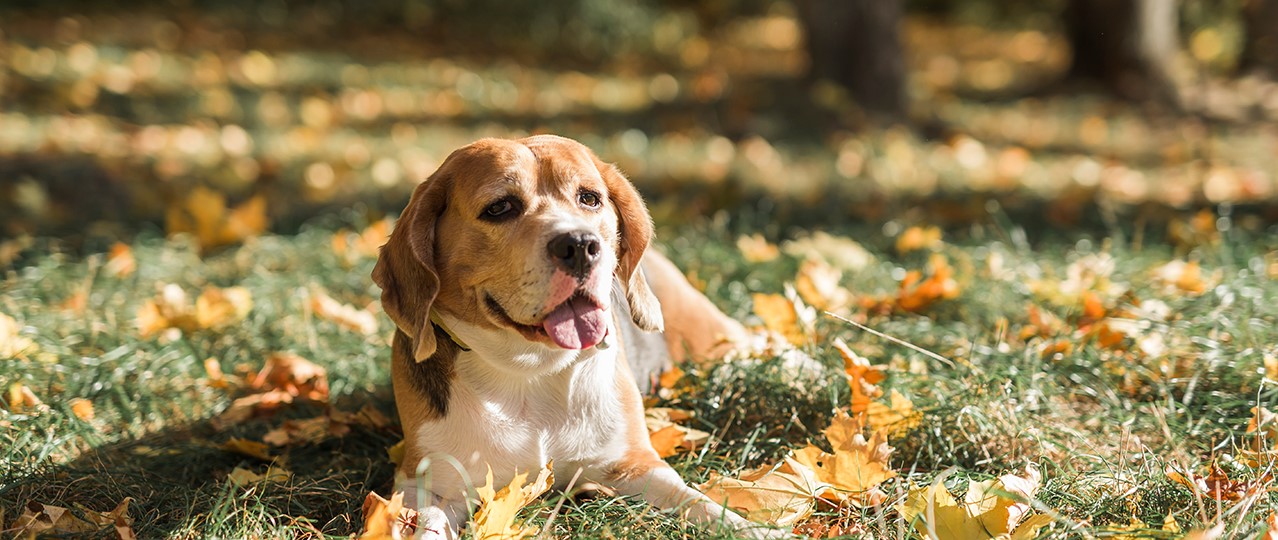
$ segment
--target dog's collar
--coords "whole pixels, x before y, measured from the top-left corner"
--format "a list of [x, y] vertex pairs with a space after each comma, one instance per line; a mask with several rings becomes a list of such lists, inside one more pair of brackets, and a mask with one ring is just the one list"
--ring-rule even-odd
[[471, 348], [443, 323], [441, 318], [436, 311], [432, 310], [429, 313], [429, 319], [433, 326], [443, 331], [450, 339], [457, 346], [463, 351], [471, 352]]

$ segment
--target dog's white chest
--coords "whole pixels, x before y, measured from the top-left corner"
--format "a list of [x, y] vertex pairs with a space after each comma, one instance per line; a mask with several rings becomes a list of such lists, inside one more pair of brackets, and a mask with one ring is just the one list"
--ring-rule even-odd
[[[445, 417], [422, 426], [417, 439], [428, 454], [446, 454], [458, 460], [474, 483], [481, 484], [490, 467], [497, 487], [503, 485], [517, 473], [535, 471], [553, 460], [560, 485], [567, 483], [578, 467], [609, 462], [608, 456], [620, 456], [624, 442], [625, 420], [616, 385], [616, 359], [612, 351], [592, 352], [591, 357], [582, 359], [559, 372], [526, 379], [487, 369], [479, 358], [459, 358], [459, 372]], [[468, 490], [460, 476], [436, 468], [433, 492]], [[587, 467], [586, 478], [593, 472]]]

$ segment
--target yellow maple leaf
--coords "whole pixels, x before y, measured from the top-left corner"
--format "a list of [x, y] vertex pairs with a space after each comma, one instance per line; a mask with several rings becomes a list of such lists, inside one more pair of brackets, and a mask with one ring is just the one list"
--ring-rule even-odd
[[227, 476], [227, 480], [233, 485], [238, 486], [245, 486], [261, 482], [278, 483], [286, 482], [292, 478], [292, 473], [280, 467], [275, 466], [271, 466], [263, 473], [259, 474], [245, 468], [237, 467]]
[[3, 313], [0, 313], [0, 358], [25, 358], [28, 354], [35, 352], [37, 348], [32, 340], [21, 335], [21, 327], [15, 319]]
[[789, 526], [811, 515], [815, 508], [817, 494], [826, 487], [811, 468], [793, 458], [786, 458], [778, 465], [762, 467], [741, 473], [737, 478], [728, 477], [712, 474], [709, 480], [700, 486], [701, 491], [709, 498], [755, 522]]
[[871, 402], [881, 396], [882, 390], [876, 385], [884, 380], [886, 376], [883, 366], [874, 366], [870, 364], [869, 360], [853, 352], [841, 338], [836, 338], [833, 342], [833, 346], [838, 350], [844, 362], [844, 366], [851, 392], [851, 405], [850, 409], [855, 415], [866, 412]]
[[220, 448], [226, 451], [266, 461], [270, 461], [273, 459], [266, 444], [241, 438], [232, 438], [222, 444]]
[[374, 492], [369, 492], [362, 507], [364, 519], [364, 529], [359, 538], [363, 540], [398, 540], [411, 538], [416, 530], [418, 518], [418, 511], [403, 506], [404, 492], [395, 492], [389, 500], [381, 497]]
[[[943, 540], [975, 540], [1001, 538], [1033, 538], [1041, 528], [1051, 523], [1050, 516], [1038, 516], [1024, 520], [1031, 507], [1021, 499], [1032, 499], [1040, 484], [1041, 478], [1036, 468], [1030, 465], [1024, 476], [1008, 475], [982, 482], [969, 481], [968, 490], [963, 502], [959, 503], [941, 482], [912, 489], [897, 509], [921, 536]], [[1016, 495], [1012, 499], [1004, 494]]]
[[223, 289], [209, 286], [204, 289], [196, 301], [194, 314], [197, 326], [202, 329], [216, 329], [225, 327], [243, 320], [251, 310], [253, 305], [250, 291], [243, 287], [231, 287]]
[[903, 231], [897, 238], [896, 243], [896, 251], [901, 254], [922, 249], [935, 249], [941, 246], [942, 233], [938, 227], [932, 226], [928, 227], [912, 226]]
[[118, 278], [126, 277], [132, 274], [136, 269], [136, 260], [133, 254], [132, 248], [128, 245], [121, 242], [116, 242], [109, 250], [103, 269], [104, 273], [110, 276]]
[[537, 532], [536, 527], [525, 527], [515, 523], [518, 511], [544, 493], [553, 482], [552, 464], [548, 463], [541, 470], [538, 476], [532, 483], [524, 485], [529, 473], [516, 474], [510, 483], [499, 491], [494, 490], [492, 469], [489, 468], [484, 486], [475, 489], [480, 499], [479, 507], [473, 517], [469, 528], [473, 537], [478, 540], [516, 540], [529, 537]]
[[651, 442], [658, 455], [663, 458], [672, 456], [679, 453], [693, 450], [709, 439], [710, 433], [676, 424], [676, 422], [688, 419], [692, 416], [689, 412], [680, 410], [661, 407], [653, 407], [645, 410], [645, 420]]
[[900, 435], [919, 425], [921, 421], [921, 414], [914, 410], [913, 402], [896, 390], [892, 390], [889, 396], [889, 405], [874, 401], [867, 406], [865, 414], [871, 428], [877, 431], [882, 430], [891, 435]]
[[800, 267], [795, 279], [795, 288], [801, 298], [810, 305], [819, 310], [832, 311], [839, 311], [852, 303], [852, 293], [840, 285], [843, 275], [841, 271], [831, 266], [822, 259], [805, 259]]
[[757, 293], [753, 294], [753, 311], [761, 319], [768, 330], [784, 337], [791, 345], [800, 346], [806, 343], [815, 319], [815, 311], [803, 304], [791, 286], [787, 284], [785, 295]]
[[188, 233], [193, 234], [202, 252], [217, 247], [238, 243], [261, 234], [267, 228], [266, 199], [261, 195], [254, 196], [242, 204], [229, 210], [224, 196], [217, 192], [198, 185], [182, 199], [166, 210], [166, 230], [169, 235]]
[[832, 419], [831, 425], [823, 432], [834, 451], [830, 454], [812, 444], [794, 454], [794, 459], [814, 471], [817, 479], [828, 486], [820, 495], [836, 502], [849, 501], [861, 506], [869, 506], [881, 503], [887, 497], [876, 488], [885, 481], [898, 475], [887, 463], [893, 449], [887, 445], [885, 432], [876, 431], [867, 439], [864, 434], [864, 421], [841, 412]]
[[769, 242], [760, 234], [744, 235], [738, 238], [736, 244], [746, 262], [755, 263], [768, 262], [776, 259], [781, 254], [777, 246]]

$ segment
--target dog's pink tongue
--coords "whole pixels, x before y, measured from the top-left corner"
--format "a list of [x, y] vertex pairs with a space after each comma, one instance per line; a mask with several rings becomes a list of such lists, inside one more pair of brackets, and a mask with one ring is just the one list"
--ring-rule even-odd
[[554, 344], [566, 349], [586, 349], [597, 345], [604, 337], [607, 331], [605, 312], [598, 306], [582, 297], [577, 297], [561, 305], [548, 315], [542, 325]]

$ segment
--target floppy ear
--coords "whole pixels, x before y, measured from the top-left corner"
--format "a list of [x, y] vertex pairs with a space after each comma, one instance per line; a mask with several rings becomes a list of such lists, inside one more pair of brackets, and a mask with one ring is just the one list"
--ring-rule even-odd
[[618, 216], [619, 242], [617, 275], [624, 287], [634, 323], [644, 331], [663, 331], [663, 319], [659, 302], [649, 287], [640, 265], [640, 261], [653, 236], [654, 230], [651, 219], [642, 199], [632, 184], [614, 165], [604, 163], [596, 157], [595, 162], [608, 190], [610, 200]]
[[450, 182], [438, 172], [425, 182], [417, 186], [386, 244], [382, 247], [372, 275], [373, 280], [382, 290], [381, 300], [383, 308], [402, 333], [413, 338], [415, 361], [420, 362], [434, 354], [437, 346], [435, 333], [429, 316], [431, 307], [438, 293], [440, 282], [434, 263], [434, 246], [436, 222], [445, 208], [447, 189]]

